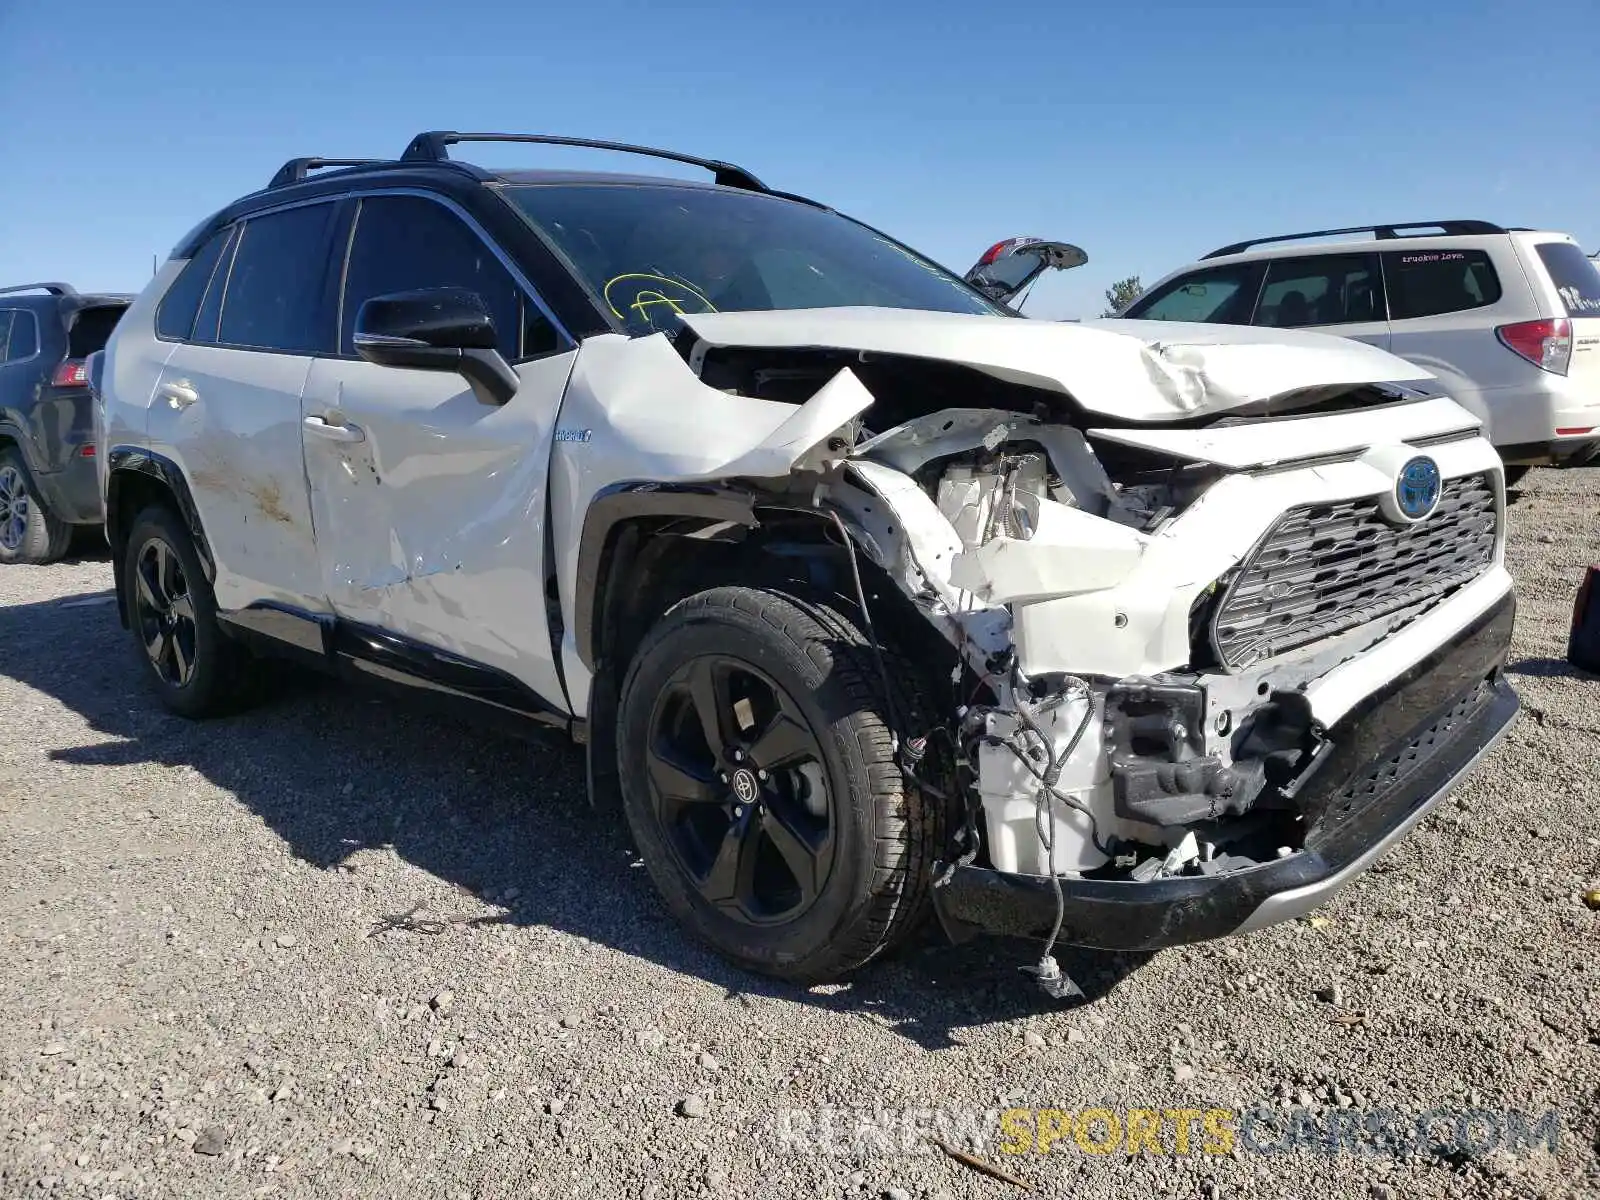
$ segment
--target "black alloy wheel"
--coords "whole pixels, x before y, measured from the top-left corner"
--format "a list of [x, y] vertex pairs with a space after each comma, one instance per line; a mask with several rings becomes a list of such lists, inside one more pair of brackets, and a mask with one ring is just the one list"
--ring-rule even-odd
[[927, 727], [916, 670], [897, 657], [890, 671], [894, 700], [885, 691], [886, 679], [858, 624], [828, 602], [792, 586], [726, 585], [689, 595], [669, 609], [644, 636], [619, 687], [616, 735], [614, 743], [624, 817], [644, 865], [669, 910], [689, 931], [740, 967], [789, 980], [815, 982], [836, 979], [904, 940], [927, 913], [933, 863], [944, 844], [945, 802], [911, 786], [895, 760], [892, 713]]
[[134, 578], [134, 614], [136, 627], [152, 666], [160, 680], [174, 688], [184, 688], [193, 680], [197, 651], [197, 626], [195, 609], [185, 571], [174, 549], [158, 535], [147, 539], [136, 553]]
[[696, 890], [710, 904], [754, 925], [792, 921], [814, 905], [832, 870], [834, 807], [818, 740], [801, 708], [786, 690], [752, 664], [730, 656], [711, 654], [692, 658], [675, 672], [655, 704], [646, 759], [652, 804], [665, 837]]
[[256, 678], [247, 652], [223, 632], [217, 614], [215, 596], [194, 539], [184, 520], [172, 508], [156, 503], [140, 512], [131, 523], [123, 552], [120, 588], [121, 607], [149, 681], [164, 706], [180, 716], [197, 719], [230, 713], [254, 696]]

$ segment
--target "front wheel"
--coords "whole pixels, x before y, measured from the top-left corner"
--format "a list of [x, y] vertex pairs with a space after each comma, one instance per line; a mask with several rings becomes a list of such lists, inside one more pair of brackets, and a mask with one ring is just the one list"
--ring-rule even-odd
[[[672, 913], [695, 934], [745, 969], [807, 982], [836, 978], [905, 938], [924, 914], [933, 861], [943, 841], [942, 807], [908, 784], [895, 762], [881, 674], [859, 629], [840, 612], [771, 588], [723, 587], [693, 595], [670, 610], [648, 634], [625, 678], [620, 701], [618, 745], [624, 812], [645, 864]], [[908, 693], [895, 708], [904, 713], [916, 702]]]

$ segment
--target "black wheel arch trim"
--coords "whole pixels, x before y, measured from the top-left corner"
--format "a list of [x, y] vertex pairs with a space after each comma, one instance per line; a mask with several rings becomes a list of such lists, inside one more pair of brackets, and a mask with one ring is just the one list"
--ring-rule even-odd
[[[122, 484], [132, 475], [147, 477], [161, 484], [172, 497], [192, 537], [208, 583], [215, 580], [215, 562], [192, 492], [180, 467], [170, 459], [144, 448], [119, 444], [107, 450], [107, 480], [105, 504], [105, 523], [107, 534], [113, 545], [126, 531], [126, 524], [137, 514], [122, 512], [118, 502]], [[112, 565], [121, 569], [115, 557]]]
[[8, 441], [16, 446], [30, 475], [38, 474], [39, 469], [38, 450], [31, 437], [22, 424], [8, 412], [5, 416], [0, 416], [0, 441]]
[[695, 518], [707, 523], [731, 523], [750, 530], [758, 527], [757, 496], [747, 491], [710, 485], [684, 485], [649, 482], [629, 482], [610, 486], [593, 499], [586, 513], [579, 542], [572, 617], [574, 639], [579, 660], [593, 673], [603, 656], [602, 610], [616, 556], [618, 527], [640, 519]]

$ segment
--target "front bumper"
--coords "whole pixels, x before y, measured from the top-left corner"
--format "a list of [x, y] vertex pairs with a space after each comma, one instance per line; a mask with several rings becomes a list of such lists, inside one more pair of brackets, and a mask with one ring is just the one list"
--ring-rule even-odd
[[[1111, 950], [1148, 950], [1217, 938], [1297, 917], [1324, 902], [1407, 834], [1507, 732], [1519, 711], [1520, 701], [1502, 675], [1516, 608], [1510, 591], [1460, 634], [1352, 710], [1329, 731], [1329, 760], [1308, 785], [1301, 803], [1316, 816], [1307, 831], [1304, 850], [1290, 857], [1227, 874], [1177, 877], [1149, 882], [1061, 879], [1065, 908], [1062, 942]], [[948, 934], [957, 939], [979, 932], [1030, 937], [1047, 934], [1057, 912], [1050, 877], [1004, 873], [966, 865], [933, 891], [934, 907]]]

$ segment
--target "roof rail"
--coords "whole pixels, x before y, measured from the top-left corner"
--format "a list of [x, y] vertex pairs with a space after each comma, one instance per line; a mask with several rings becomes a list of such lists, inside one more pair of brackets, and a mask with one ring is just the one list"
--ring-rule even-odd
[[72, 285], [61, 282], [41, 282], [0, 288], [0, 294], [11, 294], [30, 291], [44, 291], [56, 296], [76, 296], [78, 293]]
[[328, 167], [345, 167], [373, 165], [387, 160], [364, 158], [337, 158], [303, 157], [289, 160], [275, 174], [267, 186], [269, 190], [303, 181], [311, 171]]
[[[1445, 220], [1437, 221], [1383, 224], [1310, 231], [1242, 241], [1223, 246], [1203, 256], [1207, 259], [1243, 252], [1255, 246], [1327, 236], [1360, 233], [1372, 233], [1379, 241], [1410, 236], [1454, 236], [1499, 234], [1507, 232], [1505, 228], [1490, 222], [1479, 220]], [[1403, 230], [1428, 230], [1439, 229], [1441, 234], [1399, 232]]]
[[771, 191], [761, 180], [748, 171], [733, 164], [650, 147], [608, 141], [548, 135], [483, 133], [464, 133], [448, 131], [432, 131], [418, 134], [401, 155], [402, 162], [449, 162], [448, 146], [464, 142], [494, 142], [557, 145], [624, 152], [674, 161], [703, 168], [713, 174], [714, 182], [720, 185], [761, 192]]

